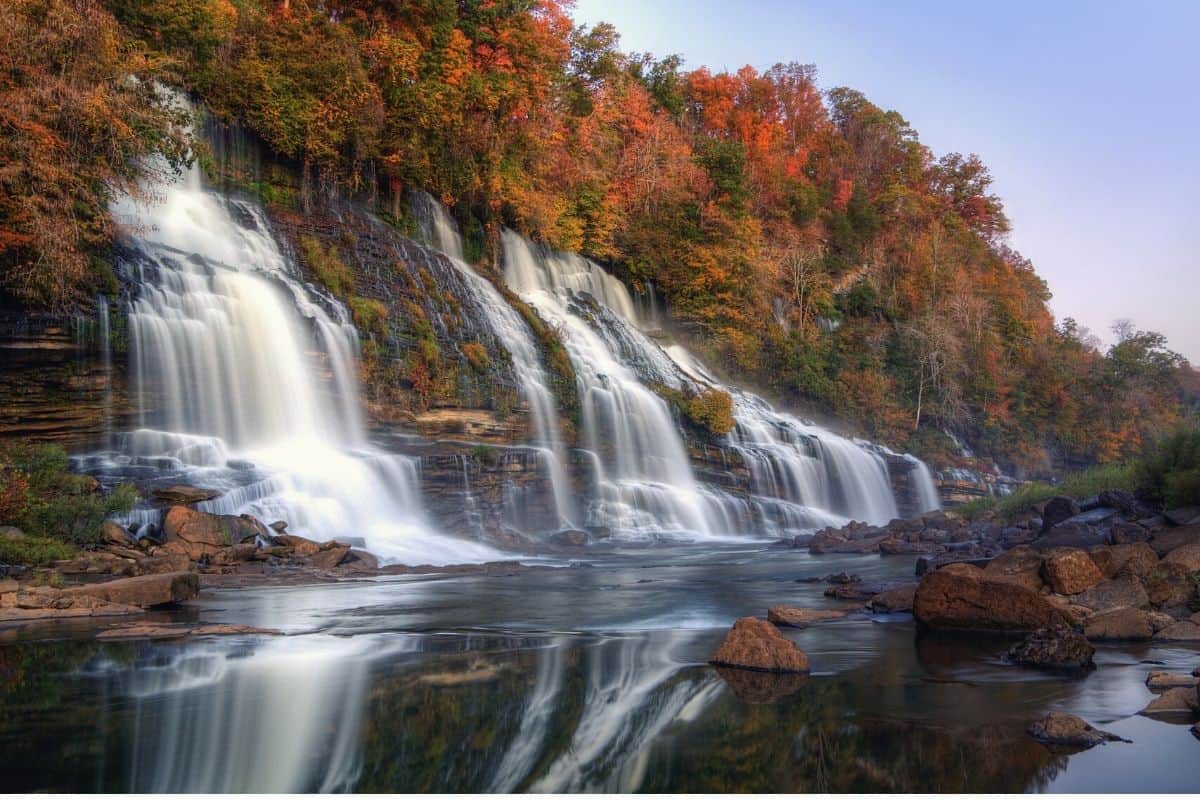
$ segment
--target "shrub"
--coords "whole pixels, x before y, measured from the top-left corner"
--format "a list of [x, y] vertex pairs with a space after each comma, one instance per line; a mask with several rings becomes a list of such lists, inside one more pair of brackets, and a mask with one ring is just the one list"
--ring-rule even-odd
[[692, 397], [687, 401], [686, 410], [688, 416], [693, 422], [714, 434], [723, 435], [730, 433], [734, 428], [733, 406], [731, 396], [726, 392], [715, 389], [708, 389], [697, 395]]
[[388, 310], [387, 306], [379, 300], [353, 295], [348, 300], [348, 304], [351, 310], [355, 323], [360, 331], [380, 340], [386, 338]]
[[106, 495], [98, 491], [91, 478], [70, 473], [68, 459], [61, 447], [54, 445], [9, 444], [0, 449], [0, 524], [13, 524], [33, 538], [49, 538], [77, 545], [93, 544], [100, 540], [100, 527], [104, 519], [113, 514], [129, 512], [137, 501], [137, 494], [132, 485], [122, 484]]
[[300, 242], [307, 264], [318, 281], [322, 284], [335, 296], [343, 299], [347, 298], [353, 293], [356, 283], [354, 273], [342, 260], [335, 246], [331, 243], [327, 248], [322, 246], [320, 240], [313, 236], [300, 236]]
[[1184, 506], [1200, 503], [1200, 429], [1185, 429], [1157, 442], [1143, 458], [1137, 468], [1137, 483], [1147, 498], [1163, 503], [1168, 508]]
[[481, 372], [487, 370], [491, 363], [486, 348], [481, 344], [477, 342], [466, 342], [460, 346], [463, 355], [474, 369]]
[[13, 564], [24, 564], [34, 566], [43, 566], [59, 560], [69, 559], [75, 555], [76, 549], [65, 542], [45, 537], [26, 536], [18, 538], [0, 538], [0, 563]]

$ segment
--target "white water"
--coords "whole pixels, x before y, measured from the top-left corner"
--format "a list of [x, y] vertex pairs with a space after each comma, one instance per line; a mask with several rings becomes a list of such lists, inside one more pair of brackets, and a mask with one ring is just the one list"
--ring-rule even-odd
[[549, 387], [549, 379], [541, 364], [539, 349], [529, 327], [491, 282], [479, 274], [464, 261], [461, 233], [445, 208], [424, 192], [414, 195], [414, 210], [424, 229], [425, 238], [446, 256], [466, 280], [466, 285], [485, 315], [496, 339], [512, 355], [512, 364], [529, 409], [534, 429], [534, 444], [541, 449], [541, 461], [549, 474], [560, 527], [571, 526], [574, 514], [565, 467], [565, 453], [558, 420], [556, 400]]
[[123, 198], [115, 204], [114, 213], [132, 228], [140, 287], [130, 310], [131, 352], [142, 429], [122, 437], [124, 458], [144, 462], [165, 458], [189, 472], [188, 482], [225, 491], [225, 495], [200, 507], [217, 513], [251, 513], [267, 522], [285, 520], [291, 532], [317, 539], [364, 539], [367, 549], [386, 560], [439, 564], [492, 559], [498, 554], [488, 546], [432, 532], [421, 511], [415, 461], [367, 446], [356, 377], [357, 336], [343, 304], [301, 280], [297, 267], [281, 251], [261, 210], [252, 203], [227, 199], [204, 189], [196, 167], [181, 182], [158, 188], [159, 201], [146, 204]]
[[[762, 526], [776, 535], [843, 523], [852, 518], [882, 525], [899, 515], [882, 449], [868, 443], [849, 440], [771, 408], [763, 398], [724, 385], [686, 349], [674, 343], [664, 349], [639, 331], [641, 322], [625, 286], [594, 263], [575, 255], [555, 253], [536, 247], [510, 230], [503, 233], [506, 282], [560, 330], [577, 374], [583, 406], [583, 430], [587, 447], [596, 454], [601, 498], [593, 505], [591, 522], [642, 533], [678, 527], [697, 535], [729, 534], [745, 528], [746, 502], [697, 486], [678, 431], [663, 400], [644, 385], [647, 379], [677, 390], [698, 390], [712, 386], [733, 396], [736, 430], [728, 437], [729, 445], [740, 453], [751, 470], [752, 505]], [[937, 496], [927, 469], [919, 462], [913, 474], [922, 511], [937, 507]]]

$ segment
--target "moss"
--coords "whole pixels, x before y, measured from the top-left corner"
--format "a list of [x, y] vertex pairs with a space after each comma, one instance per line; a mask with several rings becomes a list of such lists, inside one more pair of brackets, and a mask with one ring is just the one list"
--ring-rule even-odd
[[689, 399], [686, 407], [687, 415], [692, 422], [714, 434], [723, 435], [730, 433], [734, 427], [733, 406], [731, 396], [726, 392], [715, 389], [709, 389]]
[[344, 300], [353, 294], [356, 284], [354, 273], [342, 260], [335, 246], [330, 244], [326, 249], [315, 236], [305, 235], [299, 239], [306, 263], [317, 280], [337, 297]]
[[472, 455], [482, 464], [488, 466], [494, 466], [499, 463], [501, 453], [498, 448], [484, 444], [478, 444], [472, 450]]
[[388, 308], [382, 301], [355, 295], [348, 298], [348, 303], [359, 331], [381, 340], [385, 339], [387, 335], [387, 326]]
[[486, 349], [481, 343], [472, 341], [464, 343], [459, 348], [473, 369], [482, 372], [487, 370], [490, 366], [491, 362]]

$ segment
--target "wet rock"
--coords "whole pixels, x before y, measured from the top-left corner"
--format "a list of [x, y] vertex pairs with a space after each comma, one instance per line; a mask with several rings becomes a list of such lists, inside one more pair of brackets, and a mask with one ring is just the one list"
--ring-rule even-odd
[[1145, 609], [1149, 607], [1149, 598], [1144, 587], [1138, 579], [1132, 576], [1123, 575], [1113, 579], [1104, 581], [1075, 597], [1075, 602], [1092, 609], [1099, 614], [1124, 608]]
[[1131, 608], [1123, 608], [1090, 617], [1084, 624], [1084, 634], [1088, 639], [1100, 641], [1125, 640], [1148, 640], [1155, 634], [1148, 612]]
[[1103, 575], [1090, 556], [1083, 550], [1073, 550], [1055, 551], [1048, 554], [1043, 564], [1043, 571], [1046, 581], [1055, 592], [1065, 595], [1076, 595], [1094, 586], [1103, 579]]
[[908, 612], [912, 611], [917, 584], [913, 583], [898, 586], [876, 595], [869, 601], [869, 605], [874, 612], [887, 613]]
[[352, 571], [366, 571], [371, 572], [379, 569], [379, 563], [377, 558], [372, 554], [364, 550], [352, 548], [339, 566]]
[[992, 559], [983, 569], [983, 577], [988, 580], [1012, 583], [1023, 586], [1033, 591], [1040, 591], [1043, 585], [1042, 571], [1043, 555], [1029, 546], [1018, 546]]
[[1188, 688], [1179, 687], [1166, 690], [1144, 708], [1140, 713], [1148, 716], [1163, 715], [1192, 714], [1200, 709], [1200, 698], [1195, 686]]
[[1192, 571], [1180, 563], [1163, 561], [1143, 579], [1144, 585], [1150, 604], [1158, 608], [1173, 608], [1188, 603], [1196, 593], [1196, 584], [1192, 578]]
[[1113, 508], [1128, 516], [1133, 516], [1140, 508], [1140, 504], [1132, 493], [1124, 490], [1104, 490], [1098, 496], [1099, 505]]
[[771, 704], [793, 694], [805, 685], [808, 679], [807, 675], [794, 673], [774, 673], [718, 666], [716, 670], [731, 692], [741, 701], [750, 704]]
[[1175, 563], [1186, 567], [1189, 572], [1200, 572], [1200, 543], [1190, 544], [1177, 548], [1166, 555], [1163, 559], [1163, 563]]
[[1153, 692], [1160, 693], [1173, 688], [1195, 688], [1197, 684], [1197, 676], [1176, 674], [1163, 671], [1151, 671], [1147, 677], [1145, 686]]
[[168, 487], [154, 489], [151, 494], [154, 499], [164, 504], [177, 505], [190, 505], [220, 497], [222, 493], [216, 490], [184, 485], [175, 485]]
[[1191, 506], [1166, 510], [1163, 515], [1169, 523], [1178, 526], [1182, 526], [1200, 523], [1200, 507]]
[[246, 635], [281, 635], [281, 630], [234, 624], [220, 624], [194, 625], [169, 623], [135, 623], [108, 629], [97, 634], [96, 638], [100, 640], [164, 639], [211, 636]]
[[157, 575], [147, 575], [73, 587], [63, 590], [63, 594], [69, 596], [85, 595], [109, 602], [132, 606], [146, 607], [183, 602], [195, 598], [199, 591], [199, 578], [195, 573], [177, 572]]
[[1085, 638], [1067, 625], [1044, 628], [1035, 631], [1024, 640], [1011, 648], [1007, 655], [1008, 659], [1015, 664], [1046, 669], [1079, 670], [1095, 668], [1093, 658], [1095, 650]]
[[982, 569], [976, 565], [964, 562], [949, 563], [937, 570], [946, 574], [963, 576], [975, 579], [982, 579], [984, 574]]
[[884, 555], [908, 555], [933, 553], [937, 545], [931, 542], [913, 542], [892, 538], [888, 538], [879, 543], [879, 552]]
[[248, 540], [252, 541], [259, 535], [269, 539], [269, 534], [261, 523], [248, 515], [239, 516], [215, 515], [178, 505], [170, 508], [163, 519], [163, 531], [167, 545], [178, 543], [176, 549], [186, 553], [192, 560], [196, 561], [221, 549]]
[[291, 534], [281, 534], [275, 537], [276, 545], [291, 549], [296, 556], [305, 557], [314, 555], [322, 550], [321, 544], [306, 538]]
[[1068, 624], [1065, 616], [1037, 592], [1016, 584], [984, 580], [968, 575], [957, 574], [940, 569], [925, 576], [919, 584], [914, 597], [914, 616], [919, 622], [932, 629], [1020, 632]]
[[1070, 523], [1063, 523], [1035, 539], [1030, 545], [1036, 549], [1042, 551], [1059, 548], [1089, 549], [1094, 546], [1106, 543], [1106, 536], [1102, 531], [1089, 525], [1078, 525]]
[[569, 530], [556, 533], [549, 537], [550, 542], [561, 546], [576, 547], [581, 547], [587, 545], [589, 540], [588, 534], [580, 530]]
[[1173, 551], [1187, 545], [1200, 543], [1200, 523], [1176, 528], [1166, 528], [1156, 531], [1149, 541], [1150, 545], [1161, 558]]
[[120, 525], [110, 520], [105, 520], [101, 525], [101, 538], [104, 543], [109, 545], [124, 546], [132, 545], [134, 540], [127, 530]]
[[1048, 531], [1056, 525], [1080, 514], [1080, 507], [1074, 499], [1066, 496], [1055, 496], [1045, 502], [1042, 512], [1043, 524], [1043, 532]]
[[282, 534], [287, 530], [288, 524], [285, 520], [278, 520], [271, 523], [269, 527], [278, 534]]
[[1088, 748], [1111, 741], [1128, 741], [1114, 734], [1097, 729], [1078, 717], [1062, 712], [1051, 712], [1030, 726], [1028, 732], [1035, 740], [1048, 744], [1075, 747]]
[[1183, 620], [1175, 623], [1161, 630], [1153, 636], [1154, 640], [1169, 641], [1200, 641], [1200, 624], [1189, 620]]
[[1143, 577], [1153, 570], [1159, 563], [1158, 556], [1150, 545], [1145, 542], [1137, 542], [1125, 544], [1116, 544], [1108, 548], [1112, 555], [1111, 575], [1106, 573], [1106, 577], [1114, 577], [1119, 574], [1126, 573], [1139, 577]]
[[865, 603], [877, 595], [893, 587], [893, 584], [884, 582], [870, 581], [837, 585], [828, 588], [824, 591], [824, 595], [831, 598], [847, 601]]
[[856, 574], [843, 572], [831, 574], [825, 577], [825, 581], [831, 584], [848, 584], [861, 582], [861, 578]]
[[781, 626], [803, 628], [814, 623], [843, 618], [851, 612], [847, 609], [810, 609], [794, 607], [783, 605], [774, 605], [768, 611], [767, 618], [769, 622]]
[[753, 617], [744, 617], [737, 620], [709, 663], [716, 665], [769, 672], [792, 673], [807, 673], [809, 669], [807, 656], [793, 642], [781, 635], [773, 624]]
[[351, 549], [350, 546], [340, 545], [317, 553], [310, 558], [310, 564], [314, 567], [320, 570], [330, 570], [341, 564], [343, 560], [347, 557]]

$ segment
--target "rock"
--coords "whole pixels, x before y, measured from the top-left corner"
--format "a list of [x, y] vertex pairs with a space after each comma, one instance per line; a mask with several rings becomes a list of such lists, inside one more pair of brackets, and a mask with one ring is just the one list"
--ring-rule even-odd
[[1113, 518], [1117, 513], [1115, 509], [1104, 507], [1098, 507], [1090, 509], [1082, 509], [1080, 513], [1063, 521], [1058, 525], [1065, 526], [1094, 526]]
[[1123, 575], [1113, 579], [1103, 581], [1074, 598], [1075, 602], [1092, 609], [1098, 614], [1123, 608], [1145, 609], [1149, 607], [1149, 598], [1140, 581], [1133, 576]]
[[1194, 737], [1200, 740], [1200, 721], [1192, 726], [1191, 731]]
[[1040, 591], [1043, 585], [1042, 571], [1043, 555], [1025, 544], [1013, 548], [991, 560], [983, 569], [982, 577], [988, 580], [1012, 583], [1023, 586], [1035, 592]]
[[848, 584], [861, 582], [861, 578], [856, 574], [843, 572], [828, 575], [825, 579], [827, 583], [837, 585]]
[[894, 587], [894, 583], [874, 581], [862, 582], [838, 585], [826, 588], [823, 593], [827, 597], [845, 601], [865, 603], [877, 595]]
[[549, 541], [560, 546], [575, 547], [580, 547], [588, 544], [589, 538], [586, 532], [579, 530], [569, 530], [556, 533], [549, 537]]
[[195, 598], [199, 591], [199, 577], [193, 572], [176, 572], [157, 575], [148, 575], [74, 587], [63, 590], [63, 594], [69, 596], [84, 595], [123, 605], [146, 607], [182, 602]]
[[1103, 575], [1090, 556], [1082, 550], [1066, 550], [1049, 553], [1043, 564], [1043, 572], [1047, 582], [1055, 592], [1065, 595], [1075, 595], [1087, 590], [1098, 583], [1103, 579]]
[[1088, 525], [1078, 525], [1070, 523], [1062, 523], [1048, 532], [1041, 535], [1030, 544], [1036, 549], [1042, 551], [1058, 548], [1066, 548], [1087, 549], [1106, 542], [1106, 535], [1098, 529]]
[[1200, 710], [1200, 697], [1199, 697], [1195, 686], [1188, 688], [1179, 687], [1167, 689], [1139, 713], [1149, 716], [1162, 715], [1189, 714]]
[[270, 524], [270, 529], [280, 534], [284, 533], [288, 527], [288, 523], [284, 520], [278, 520]]
[[1179, 548], [1187, 545], [1200, 543], [1200, 524], [1193, 524], [1180, 527], [1157, 530], [1148, 542], [1160, 558]]
[[321, 544], [306, 538], [291, 534], [281, 534], [275, 537], [275, 542], [279, 545], [284, 547], [291, 548], [293, 552], [296, 556], [305, 557], [313, 555], [321, 551]]
[[191, 561], [185, 553], [167, 551], [160, 555], [153, 555], [141, 558], [136, 562], [137, 572], [142, 575], [148, 575], [188, 571], [191, 567]]
[[894, 538], [889, 538], [879, 542], [879, 552], [884, 555], [901, 555], [928, 554], [935, 551], [937, 545], [931, 542], [912, 542]]
[[808, 679], [808, 675], [795, 673], [774, 673], [727, 667], [716, 667], [716, 670], [731, 692], [742, 702], [750, 704], [771, 704], [793, 694], [805, 685]]
[[1151, 671], [1147, 677], [1146, 686], [1153, 692], [1160, 693], [1169, 689], [1196, 687], [1198, 678], [1194, 676], [1169, 673], [1164, 671]]
[[154, 489], [151, 493], [154, 499], [164, 504], [177, 505], [189, 505], [221, 497], [222, 492], [193, 486], [181, 485], [175, 485], [168, 487]]
[[1109, 549], [1112, 555], [1112, 575], [1106, 573], [1106, 577], [1113, 577], [1122, 573], [1126, 573], [1139, 577], [1144, 577], [1158, 565], [1159, 559], [1153, 548], [1145, 542], [1112, 545]]
[[1062, 712], [1051, 712], [1030, 726], [1027, 731], [1035, 740], [1048, 744], [1088, 748], [1111, 741], [1128, 741], [1114, 734], [1097, 729], [1078, 717]]
[[330, 570], [338, 566], [347, 556], [351, 550], [350, 546], [340, 545], [329, 549], [323, 550], [317, 553], [310, 558], [310, 564], [314, 567], [320, 570]]
[[1189, 572], [1200, 572], [1200, 543], [1195, 543], [1182, 546], [1173, 550], [1162, 559], [1164, 563], [1175, 563], [1180, 564], [1187, 568]]
[[793, 607], [782, 605], [774, 605], [768, 611], [767, 617], [768, 621], [776, 625], [802, 628], [817, 622], [843, 618], [851, 612], [845, 609], [809, 609]]
[[1007, 656], [1010, 661], [1019, 665], [1050, 669], [1078, 670], [1094, 668], [1093, 658], [1095, 650], [1083, 636], [1065, 625], [1059, 627], [1039, 629], [1009, 650]]
[[345, 558], [339, 566], [357, 571], [373, 571], [379, 569], [379, 563], [377, 558], [368, 551], [352, 548]]
[[898, 586], [876, 595], [869, 601], [869, 605], [874, 612], [887, 613], [908, 612], [912, 611], [917, 584], [913, 583]]
[[133, 538], [125, 528], [110, 520], [104, 520], [101, 525], [101, 537], [104, 544], [119, 546], [131, 546], [134, 542]]
[[236, 516], [211, 514], [179, 505], [169, 508], [163, 520], [163, 532], [167, 544], [178, 543], [177, 549], [186, 553], [194, 562], [225, 547], [251, 540], [260, 535], [269, 538], [265, 527], [249, 515]]
[[1139, 609], [1123, 608], [1090, 617], [1084, 624], [1084, 634], [1089, 640], [1148, 640], [1154, 635], [1154, 629], [1148, 613]]
[[180, 638], [187, 636], [189, 632], [187, 627], [169, 624], [139, 623], [132, 625], [124, 626], [103, 631], [97, 634], [96, 638], [100, 640]]
[[807, 656], [792, 642], [780, 634], [774, 624], [752, 617], [744, 617], [737, 620], [709, 663], [716, 665], [769, 672], [792, 673], [807, 673], [809, 669]]
[[1121, 490], [1105, 490], [1100, 493], [1097, 499], [1100, 505], [1113, 508], [1128, 516], [1134, 515], [1140, 506], [1132, 492]]
[[25, 538], [25, 533], [20, 529], [14, 526], [8, 525], [0, 525], [0, 538], [13, 540]]
[[1049, 531], [1054, 526], [1079, 514], [1081, 509], [1074, 499], [1066, 496], [1055, 496], [1045, 502], [1042, 512], [1043, 524], [1043, 532]]
[[1147, 619], [1155, 633], [1156, 633], [1168, 627], [1177, 621], [1170, 615], [1163, 612], [1155, 611], [1146, 612]]
[[963, 562], [954, 562], [941, 567], [938, 571], [947, 574], [971, 578], [978, 580], [982, 579], [984, 574], [982, 569], [975, 565]]
[[1175, 623], [1155, 633], [1153, 639], [1164, 641], [1200, 641], [1200, 624], [1188, 620]]
[[1193, 524], [1200, 523], [1200, 507], [1192, 506], [1188, 506], [1165, 511], [1163, 515], [1167, 521], [1176, 526], [1183, 526]]
[[927, 574], [919, 584], [914, 597], [914, 616], [919, 622], [932, 629], [947, 629], [993, 631], [1031, 631], [1041, 628], [1067, 624], [1066, 616], [1039, 594], [1023, 586], [1010, 583], [982, 580], [966, 575], [952, 573], [942, 569]]
[[1196, 584], [1192, 578], [1192, 571], [1180, 563], [1163, 561], [1143, 579], [1144, 585], [1150, 604], [1158, 608], [1173, 608], [1188, 603], [1196, 593]]

